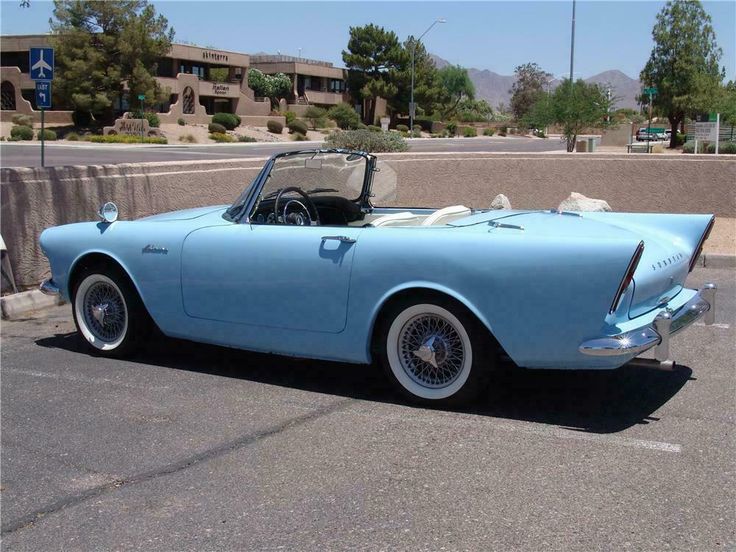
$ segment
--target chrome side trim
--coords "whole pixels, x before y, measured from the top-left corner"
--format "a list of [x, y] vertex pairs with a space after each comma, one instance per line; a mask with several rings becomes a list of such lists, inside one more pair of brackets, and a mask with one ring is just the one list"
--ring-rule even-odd
[[613, 336], [605, 336], [584, 341], [579, 347], [579, 352], [592, 356], [626, 356], [637, 355], [653, 347], [657, 347], [655, 355], [658, 361], [667, 360], [669, 356], [669, 341], [671, 336], [692, 324], [704, 315], [706, 324], [712, 324], [715, 308], [715, 297], [716, 285], [707, 283], [690, 301], [675, 311], [665, 308], [656, 317], [652, 324], [641, 328]]
[[47, 279], [42, 282], [39, 289], [43, 293], [47, 295], [60, 295], [60, 290], [58, 286], [54, 283], [52, 279]]

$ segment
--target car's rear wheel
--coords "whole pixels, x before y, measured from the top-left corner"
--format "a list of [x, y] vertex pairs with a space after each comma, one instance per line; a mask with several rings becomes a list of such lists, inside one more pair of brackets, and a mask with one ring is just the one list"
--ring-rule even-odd
[[76, 279], [72, 293], [72, 301], [74, 320], [80, 336], [95, 351], [105, 356], [124, 356], [130, 354], [141, 344], [144, 333], [149, 326], [148, 315], [135, 289], [123, 271], [113, 266], [94, 266], [85, 269]]
[[399, 391], [413, 401], [429, 405], [443, 406], [465, 404], [475, 399], [486, 387], [495, 359], [493, 344], [488, 330], [463, 306], [444, 296], [427, 293], [403, 297], [389, 306], [382, 319], [378, 347], [384, 367]]

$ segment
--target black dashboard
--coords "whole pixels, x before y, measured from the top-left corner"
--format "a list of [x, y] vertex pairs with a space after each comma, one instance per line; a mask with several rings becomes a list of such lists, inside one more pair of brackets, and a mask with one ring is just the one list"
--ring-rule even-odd
[[[321, 225], [326, 226], [343, 226], [364, 219], [364, 214], [357, 203], [349, 200], [341, 196], [327, 195], [314, 195], [310, 197], [318, 212]], [[275, 198], [261, 201], [252, 218], [252, 222], [259, 224], [275, 224], [277, 220], [274, 211]], [[286, 200], [282, 199], [280, 205], [284, 205]], [[302, 198], [296, 197], [296, 201]], [[293, 195], [288, 198], [292, 199]]]

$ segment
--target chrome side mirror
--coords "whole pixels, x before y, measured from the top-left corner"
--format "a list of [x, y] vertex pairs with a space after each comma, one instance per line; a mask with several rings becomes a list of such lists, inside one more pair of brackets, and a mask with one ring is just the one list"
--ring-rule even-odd
[[118, 217], [118, 209], [115, 203], [111, 202], [106, 202], [99, 208], [98, 214], [103, 221], [109, 223], [115, 222]]

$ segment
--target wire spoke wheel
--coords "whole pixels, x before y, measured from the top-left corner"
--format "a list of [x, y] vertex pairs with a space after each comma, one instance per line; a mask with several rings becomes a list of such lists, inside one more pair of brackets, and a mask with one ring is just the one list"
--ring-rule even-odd
[[84, 298], [84, 312], [85, 322], [90, 331], [100, 340], [109, 343], [119, 339], [125, 328], [127, 315], [125, 303], [120, 292], [117, 287], [101, 280], [93, 284], [87, 291]]

